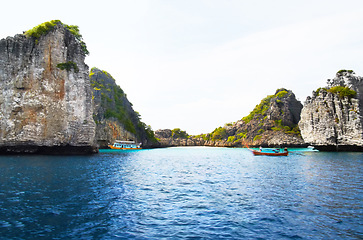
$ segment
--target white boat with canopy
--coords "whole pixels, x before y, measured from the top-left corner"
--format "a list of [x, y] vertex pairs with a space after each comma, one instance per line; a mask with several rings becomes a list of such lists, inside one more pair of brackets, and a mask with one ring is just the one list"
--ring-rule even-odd
[[111, 149], [128, 150], [135, 150], [142, 149], [141, 147], [141, 143], [137, 143], [134, 141], [124, 141], [116, 140], [114, 144], [112, 145], [108, 145]]

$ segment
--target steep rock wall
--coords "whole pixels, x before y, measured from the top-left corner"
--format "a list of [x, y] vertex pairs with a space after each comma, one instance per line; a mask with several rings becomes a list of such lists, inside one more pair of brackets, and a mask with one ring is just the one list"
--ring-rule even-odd
[[[88, 67], [84, 62], [85, 55], [82, 50], [80, 45], [72, 33], [59, 22], [51, 31], [37, 39], [23, 35], [18, 35], [0, 40], [0, 89], [1, 93], [0, 100], [0, 153], [70, 153], [83, 154], [92, 153], [97, 151], [94, 139], [95, 133], [95, 124], [93, 119], [92, 94], [88, 72]], [[73, 68], [63, 70], [56, 66], [61, 63], [69, 63], [73, 63]]]
[[94, 118], [96, 122], [96, 139], [100, 148], [106, 148], [116, 140], [133, 140], [142, 144], [143, 148], [158, 146], [158, 143], [154, 136], [154, 134], [150, 127], [149, 127], [140, 120], [140, 115], [134, 110], [125, 93], [116, 83], [115, 79], [107, 72], [93, 67], [90, 72], [91, 84], [93, 88], [94, 110]]
[[[299, 123], [302, 135], [305, 141], [319, 150], [330, 151], [363, 151], [363, 117], [362, 113], [363, 101], [363, 78], [356, 76], [351, 72], [347, 71], [337, 72], [336, 78], [328, 81], [328, 86], [325, 88], [313, 93], [313, 97], [308, 97], [304, 105], [301, 115], [301, 119]], [[354, 96], [346, 96], [328, 90], [338, 86], [348, 87], [358, 93]]]

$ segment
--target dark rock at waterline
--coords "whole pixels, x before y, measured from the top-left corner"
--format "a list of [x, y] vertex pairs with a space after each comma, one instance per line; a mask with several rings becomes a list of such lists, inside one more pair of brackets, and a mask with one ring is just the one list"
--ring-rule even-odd
[[363, 146], [351, 145], [314, 145], [314, 148], [320, 151], [331, 152], [363, 152]]
[[98, 148], [90, 146], [72, 146], [68, 145], [62, 146], [43, 146], [28, 144], [16, 144], [18, 145], [10, 146], [11, 145], [5, 146], [1, 146], [0, 149], [0, 154], [7, 155], [30, 154], [53, 155], [85, 155], [98, 153]]

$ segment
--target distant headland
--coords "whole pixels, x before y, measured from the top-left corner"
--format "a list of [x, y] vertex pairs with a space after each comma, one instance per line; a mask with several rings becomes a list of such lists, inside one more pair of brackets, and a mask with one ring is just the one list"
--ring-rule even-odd
[[153, 131], [151, 127], [141, 121], [140, 114], [134, 110], [126, 95], [109, 72], [96, 68], [89, 69], [84, 61], [89, 52], [77, 26], [65, 24], [58, 20], [54, 20], [39, 25], [21, 34], [0, 40], [0, 89], [2, 93], [0, 97], [0, 154], [21, 154], [25, 153], [48, 154], [92, 154], [116, 140], [132, 140], [142, 143], [145, 148], [177, 146], [209, 146], [238, 147], [253, 146], [276, 147], [305, 147], [309, 145], [324, 151], [363, 151], [363, 78], [358, 76], [351, 70], [339, 70], [333, 79], [327, 81], [327, 86], [317, 89], [303, 104], [296, 99], [293, 91], [283, 88], [277, 89], [273, 94], [266, 97], [252, 110], [250, 114], [235, 122], [226, 124], [210, 133], [193, 136], [178, 128]]
[[312, 97], [308, 96], [304, 105], [297, 101], [292, 91], [283, 88], [276, 90], [275, 94], [262, 99], [260, 104], [255, 107], [249, 115], [233, 123], [229, 123], [217, 128], [212, 133], [195, 136], [190, 136], [184, 131], [177, 128], [172, 130], [168, 129], [155, 131], [155, 135], [163, 146], [208, 146], [241, 147], [248, 145], [254, 147], [300, 147], [313, 146], [320, 151], [363, 151], [363, 78], [358, 76], [351, 70], [341, 70], [336, 73], [335, 78], [327, 80], [327, 86], [313, 91]]

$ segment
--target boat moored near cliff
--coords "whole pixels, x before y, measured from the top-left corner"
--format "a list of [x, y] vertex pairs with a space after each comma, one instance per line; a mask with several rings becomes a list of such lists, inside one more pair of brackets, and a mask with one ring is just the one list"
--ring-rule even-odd
[[271, 151], [263, 151], [261, 146], [259, 150], [260, 151], [251, 149], [247, 146], [248, 149], [252, 152], [254, 156], [284, 156], [288, 156], [288, 152], [289, 153], [286, 147], [284, 149], [282, 153], [280, 150], [281, 149], [275, 149]]
[[114, 144], [112, 145], [108, 145], [111, 149], [122, 150], [137, 150], [142, 149], [141, 147], [141, 143], [137, 143], [134, 141], [124, 141], [116, 140]]
[[261, 152], [254, 150], [252, 150], [252, 153], [256, 156], [262, 156], [260, 155], [265, 156], [288, 156], [288, 152], [287, 151], [281, 152]]

